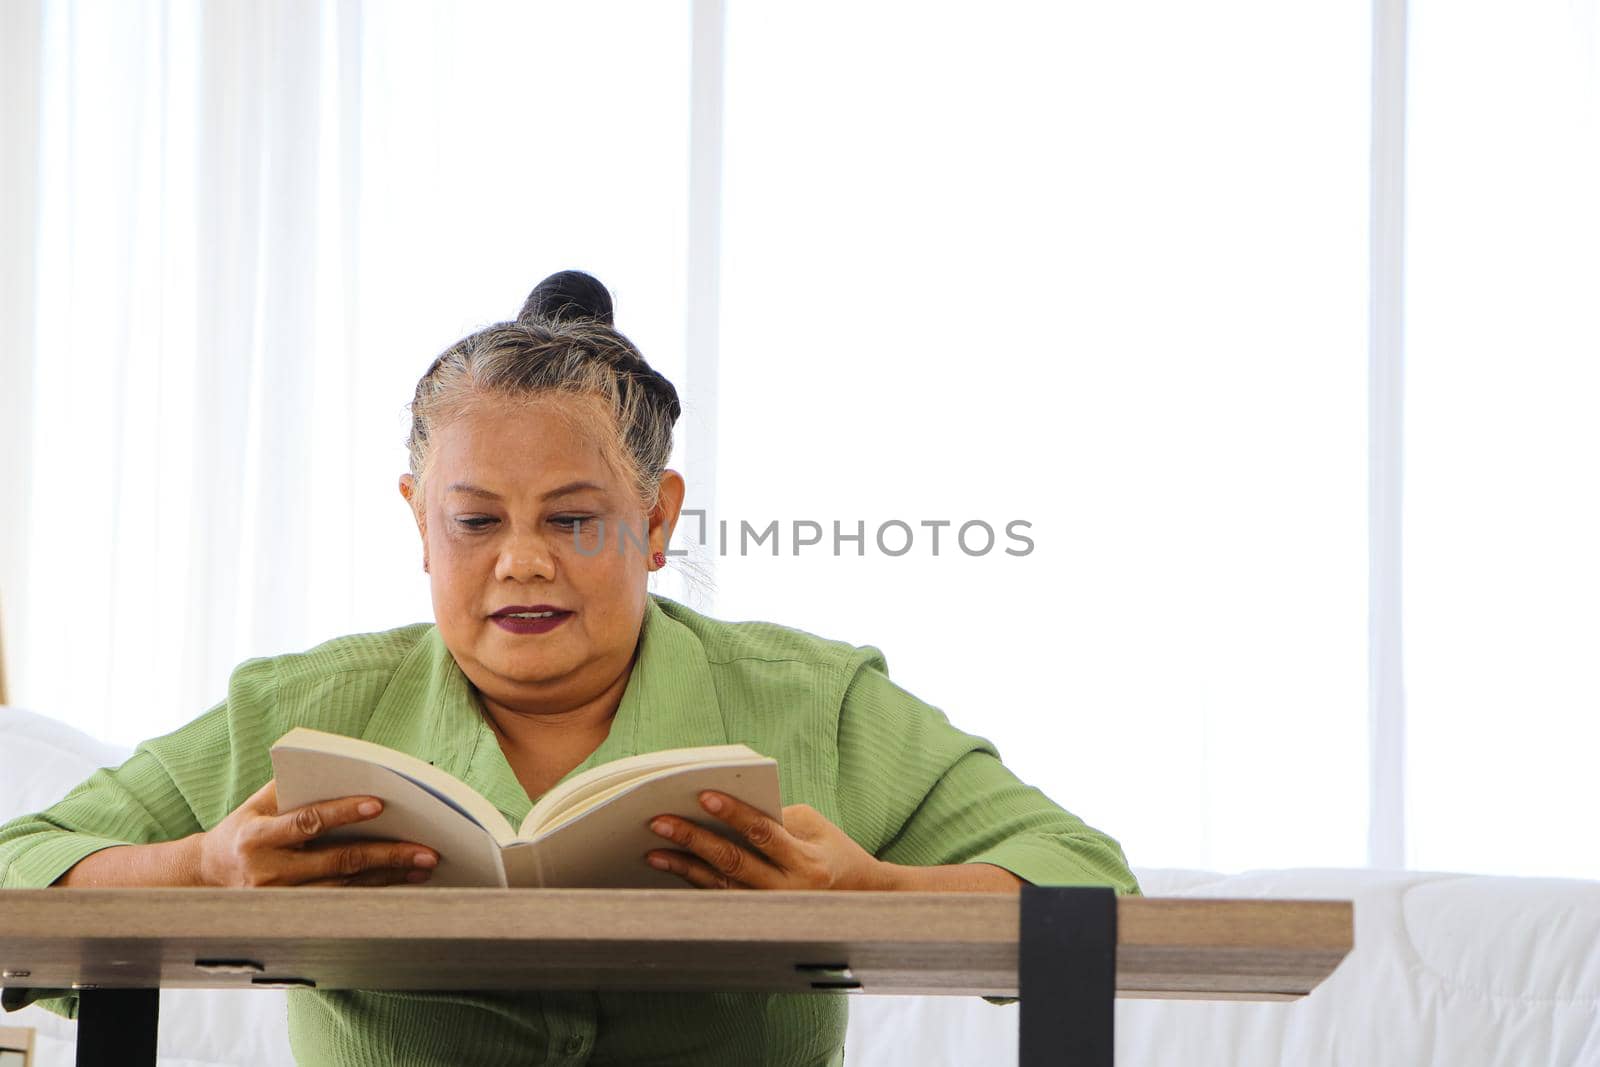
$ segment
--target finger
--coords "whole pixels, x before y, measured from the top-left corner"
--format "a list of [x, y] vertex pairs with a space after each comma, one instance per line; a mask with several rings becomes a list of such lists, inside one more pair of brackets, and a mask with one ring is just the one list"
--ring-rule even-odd
[[705, 889], [742, 889], [750, 887], [734, 881], [728, 876], [712, 868], [703, 861], [686, 853], [666, 850], [657, 850], [648, 854], [646, 858], [652, 867], [677, 875], [696, 888]]
[[329, 842], [294, 853], [301, 882], [350, 879], [372, 872], [398, 872], [403, 879], [411, 871], [430, 871], [437, 866], [438, 858], [433, 850], [409, 843], [351, 841], [347, 842]]
[[650, 829], [698, 857], [733, 881], [759, 887], [776, 885], [781, 877], [780, 872], [764, 859], [717, 834], [685, 820], [662, 815], [652, 822]]
[[261, 833], [261, 843], [277, 846], [295, 846], [304, 844], [335, 828], [371, 819], [382, 811], [382, 802], [371, 796], [352, 796], [310, 804], [275, 815]]
[[700, 795], [700, 803], [705, 810], [734, 829], [773, 865], [787, 870], [796, 855], [797, 841], [786, 829], [783, 823], [770, 817], [754, 807], [729, 795], [708, 790]]

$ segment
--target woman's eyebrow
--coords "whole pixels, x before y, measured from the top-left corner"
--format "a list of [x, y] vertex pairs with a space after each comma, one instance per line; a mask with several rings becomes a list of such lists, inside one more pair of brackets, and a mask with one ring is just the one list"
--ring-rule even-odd
[[[603, 490], [602, 486], [589, 481], [579, 480], [562, 485], [543, 494], [541, 499], [547, 500], [585, 490]], [[458, 493], [495, 500], [502, 499], [499, 494], [478, 486], [467, 483], [454, 483], [448, 487], [447, 492]]]
[[584, 480], [578, 480], [566, 484], [543, 494], [541, 500], [548, 500], [586, 490], [604, 491], [604, 487], [596, 483]]
[[453, 483], [447, 488], [447, 493], [456, 493], [496, 500], [502, 499], [498, 494], [478, 486], [467, 483]]

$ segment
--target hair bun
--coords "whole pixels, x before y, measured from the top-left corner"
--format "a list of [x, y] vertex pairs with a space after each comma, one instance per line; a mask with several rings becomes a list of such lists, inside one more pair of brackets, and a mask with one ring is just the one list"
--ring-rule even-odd
[[566, 270], [551, 275], [539, 283], [528, 296], [518, 316], [519, 322], [537, 318], [553, 323], [582, 319], [594, 320], [609, 326], [614, 325], [612, 297], [605, 286], [593, 276], [580, 271]]

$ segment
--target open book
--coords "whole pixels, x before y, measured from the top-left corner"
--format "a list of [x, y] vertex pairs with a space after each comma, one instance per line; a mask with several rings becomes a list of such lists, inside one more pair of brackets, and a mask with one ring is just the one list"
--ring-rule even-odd
[[281, 737], [271, 748], [280, 811], [344, 796], [371, 795], [385, 802], [378, 817], [332, 831], [327, 837], [398, 840], [426, 845], [440, 854], [430, 886], [688, 888], [680, 877], [650, 867], [644, 857], [649, 850], [674, 846], [648, 829], [652, 817], [664, 814], [679, 816], [729, 836], [733, 832], [703, 811], [697, 799], [703, 790], [723, 791], [781, 821], [777, 762], [742, 745], [674, 749], [628, 757], [596, 766], [547, 791], [517, 830], [486, 798], [453, 776], [420, 759], [369, 741], [298, 727]]

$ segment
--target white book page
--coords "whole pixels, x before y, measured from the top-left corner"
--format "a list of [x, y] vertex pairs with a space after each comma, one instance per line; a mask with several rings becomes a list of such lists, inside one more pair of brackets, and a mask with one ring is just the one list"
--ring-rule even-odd
[[540, 836], [531, 845], [538, 855], [523, 857], [518, 867], [536, 869], [544, 887], [683, 888], [688, 884], [676, 876], [650, 867], [644, 857], [649, 850], [673, 846], [648, 828], [655, 815], [674, 814], [720, 833], [728, 829], [701, 808], [697, 797], [708, 788], [734, 796], [781, 820], [782, 809], [776, 763], [766, 760], [760, 762], [707, 767], [699, 766], [670, 770], [623, 788], [580, 817], [569, 820]]
[[[504, 886], [499, 844], [492, 832], [433, 791], [388, 767], [333, 753], [278, 747], [272, 751], [280, 811], [345, 796], [369, 795], [381, 798], [385, 807], [378, 817], [328, 832], [324, 839], [393, 840], [424, 845], [440, 853], [440, 863], [426, 884], [436, 886]], [[499, 820], [510, 839], [510, 827], [501, 815]]]
[[645, 778], [660, 770], [718, 763], [748, 763], [766, 758], [743, 744], [679, 749], [651, 752], [607, 762], [591, 769], [548, 791], [533, 807], [523, 821], [519, 835], [521, 840], [531, 840], [563, 821], [571, 814], [583, 811], [598, 797], [631, 780]]
[[[318, 752], [384, 766], [409, 779], [484, 827], [503, 844], [513, 839], [515, 834], [510, 824], [489, 800], [454, 776], [412, 755], [365, 740], [299, 726], [288, 732], [272, 746], [275, 764], [279, 752], [303, 750]], [[315, 764], [320, 774], [323, 763]], [[327, 784], [332, 787], [335, 779]]]

